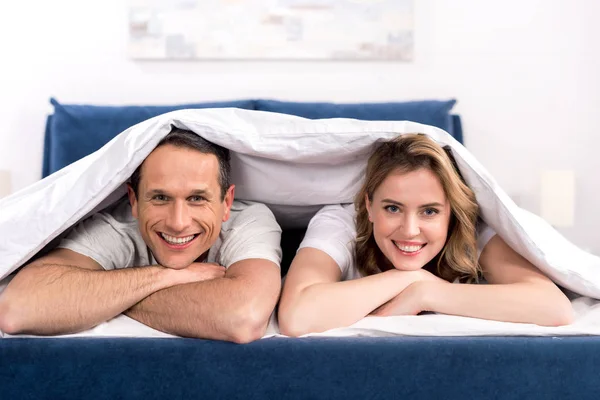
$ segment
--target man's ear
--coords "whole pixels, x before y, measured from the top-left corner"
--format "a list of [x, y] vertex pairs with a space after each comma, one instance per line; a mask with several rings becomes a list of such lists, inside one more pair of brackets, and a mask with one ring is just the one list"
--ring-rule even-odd
[[370, 222], [374, 222], [372, 221], [371, 212], [371, 202], [369, 199], [369, 198], [368, 194], [365, 194], [365, 203], [368, 214], [368, 218]]
[[127, 185], [128, 196], [132, 211], [132, 216], [137, 219], [138, 218], [137, 205], [137, 198], [135, 192], [132, 187], [128, 182]]
[[222, 221], [224, 222], [228, 220], [230, 216], [230, 212], [232, 205], [234, 199], [235, 185], [232, 184], [227, 191], [225, 197], [223, 201], [224, 205], [224, 212]]

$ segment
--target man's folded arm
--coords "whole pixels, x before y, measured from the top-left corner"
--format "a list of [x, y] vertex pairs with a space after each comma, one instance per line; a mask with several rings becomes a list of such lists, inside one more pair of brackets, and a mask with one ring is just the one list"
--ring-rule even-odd
[[237, 261], [226, 270], [225, 277], [172, 287], [155, 292], [124, 313], [145, 324], [159, 330], [181, 336], [214, 339], [245, 343], [258, 339], [264, 335], [270, 316], [274, 309], [279, 295], [281, 285], [280, 268], [275, 262], [265, 259], [254, 258]]
[[138, 268], [129, 268], [105, 271], [100, 264], [91, 258], [68, 249], [59, 248], [29, 264], [20, 270], [0, 296], [0, 330], [9, 334], [22, 334], [53, 335], [71, 333], [89, 329], [121, 313], [144, 298], [158, 290], [181, 283], [181, 276], [177, 276], [176, 271], [157, 266]]

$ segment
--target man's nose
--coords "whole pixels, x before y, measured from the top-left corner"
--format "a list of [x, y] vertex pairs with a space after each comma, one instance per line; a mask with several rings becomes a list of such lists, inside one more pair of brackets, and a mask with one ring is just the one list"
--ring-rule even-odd
[[183, 232], [189, 227], [191, 218], [190, 217], [187, 204], [185, 202], [175, 201], [172, 205], [170, 211], [169, 216], [166, 222], [169, 229], [173, 230], [174, 234]]
[[411, 238], [415, 237], [420, 234], [420, 230], [419, 219], [417, 215], [406, 213], [401, 220], [401, 224], [399, 228], [405, 238]]

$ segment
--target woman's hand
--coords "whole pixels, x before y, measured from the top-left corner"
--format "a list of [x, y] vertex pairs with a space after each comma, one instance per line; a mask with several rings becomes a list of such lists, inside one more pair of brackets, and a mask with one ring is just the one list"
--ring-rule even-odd
[[427, 300], [432, 292], [440, 285], [451, 284], [435, 276], [436, 279], [430, 279], [417, 281], [411, 284], [407, 287], [399, 294], [386, 303], [374, 310], [370, 315], [377, 316], [388, 316], [417, 315], [424, 311], [429, 311]]

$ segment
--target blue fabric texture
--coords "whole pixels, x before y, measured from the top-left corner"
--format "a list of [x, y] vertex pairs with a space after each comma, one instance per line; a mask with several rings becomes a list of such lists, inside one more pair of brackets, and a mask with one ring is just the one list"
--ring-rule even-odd
[[168, 106], [102, 106], [63, 104], [52, 98], [51, 103], [54, 107], [54, 113], [49, 120], [46, 130], [46, 140], [44, 152], [43, 173], [44, 177], [99, 149], [119, 133], [138, 123], [161, 114], [176, 110], [190, 108], [215, 108], [232, 107], [248, 109], [253, 109], [253, 102], [249, 100], [176, 105]]
[[0, 339], [0, 386], [3, 399], [221, 399], [462, 399], [545, 399], [597, 399], [600, 392], [600, 380], [597, 375], [600, 368], [600, 337], [382, 337], [378, 338], [271, 338], [243, 345], [215, 341], [186, 339], [104, 338]]
[[460, 116], [456, 115], [452, 115], [452, 130], [448, 132], [458, 141], [464, 145], [462, 129], [462, 124]]
[[452, 118], [450, 112], [457, 101], [452, 99], [444, 101], [435, 100], [402, 102], [341, 104], [335, 103], [312, 103], [290, 102], [271, 100], [256, 100], [255, 104], [256, 110], [268, 111], [295, 115], [311, 119], [332, 118], [351, 118], [365, 120], [406, 120], [435, 126], [445, 130], [451, 134], [453, 130]]

